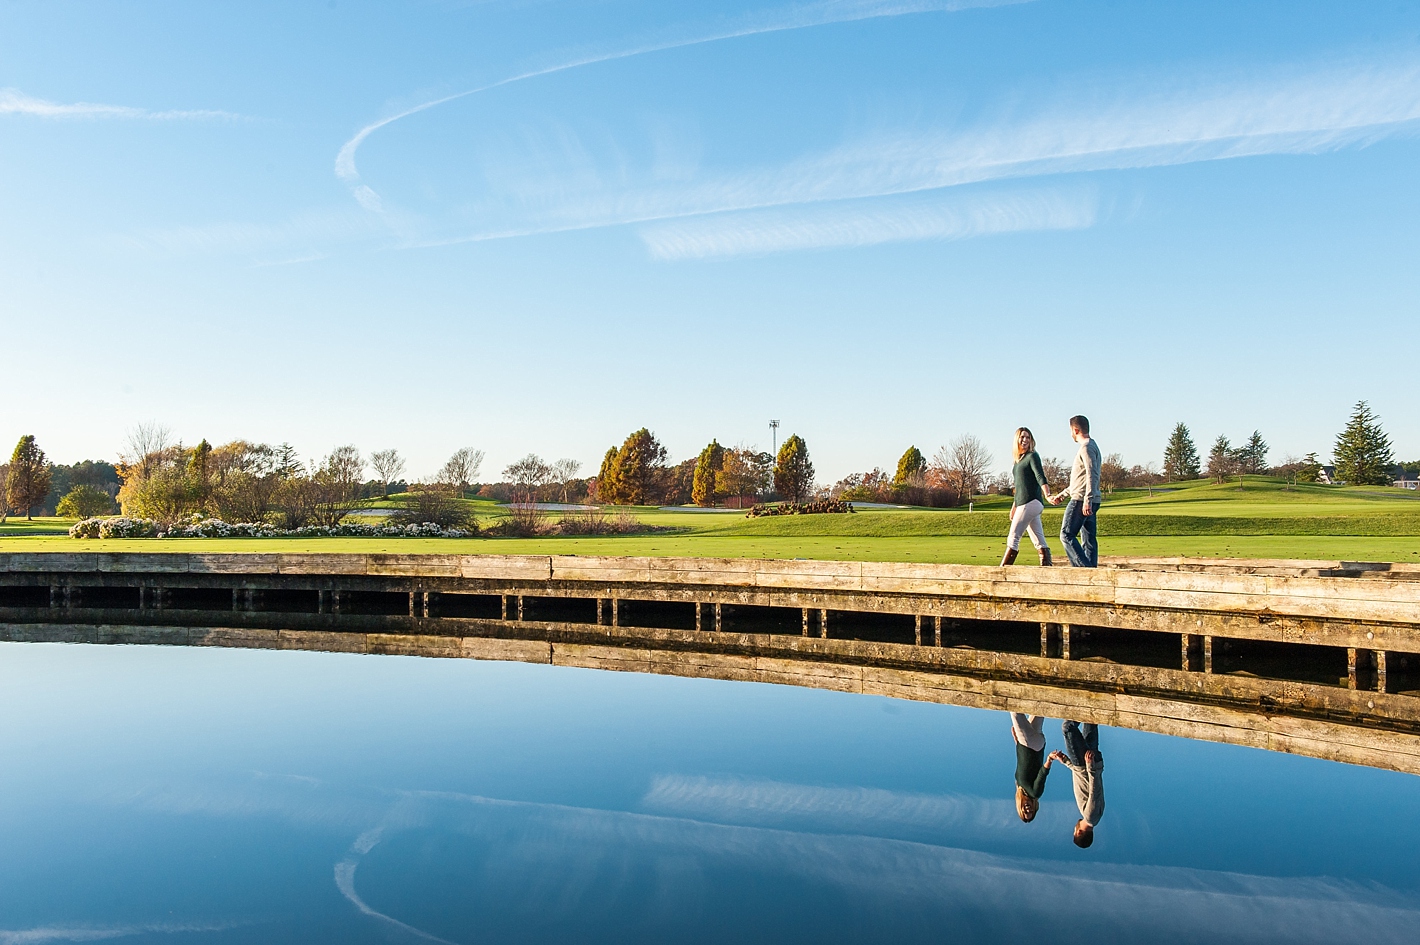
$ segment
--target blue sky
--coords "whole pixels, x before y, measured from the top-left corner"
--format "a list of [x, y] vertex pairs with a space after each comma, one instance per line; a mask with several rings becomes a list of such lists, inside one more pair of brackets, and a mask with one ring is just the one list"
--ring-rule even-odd
[[1089, 414], [1105, 451], [1156, 463], [1173, 422], [1189, 422], [1199, 444], [1260, 429], [1279, 458], [1328, 448], [1356, 399], [1369, 399], [1404, 457], [1420, 457], [1420, 420], [1413, 404], [1420, 205], [1420, 8], [1398, 3], [994, 3], [864, 0], [662, 3], [601, 0], [295, 4], [9, 2], [0, 7], [0, 314], [6, 341], [3, 437], [34, 432], [56, 461], [115, 455], [135, 423], [158, 420], [184, 439], [289, 441], [311, 456], [343, 443], [402, 449], [419, 476], [463, 444], [486, 449], [485, 477], [529, 450], [593, 467], [607, 446], [647, 424], [679, 460], [711, 439], [768, 447], [770, 417], [807, 439], [822, 482], [975, 432], [1004, 463], [1014, 426], [1033, 426], [1046, 454], [1068, 455], [1065, 417]]

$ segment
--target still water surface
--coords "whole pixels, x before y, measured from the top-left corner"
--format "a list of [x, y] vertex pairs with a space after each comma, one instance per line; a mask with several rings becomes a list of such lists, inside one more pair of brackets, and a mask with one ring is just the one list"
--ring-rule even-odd
[[[1054, 768], [1036, 821], [1021, 824], [1012, 803], [1015, 751], [1006, 714], [784, 687], [470, 661], [209, 649], [0, 644], [0, 944], [73, 941], [271, 943], [816, 942], [1406, 942], [1420, 941], [1420, 782], [1406, 775], [1114, 729], [1101, 729], [1108, 805], [1090, 850], [1070, 843], [1077, 814], [1069, 770]], [[1062, 747], [1058, 720], [1045, 725], [1050, 750]]]

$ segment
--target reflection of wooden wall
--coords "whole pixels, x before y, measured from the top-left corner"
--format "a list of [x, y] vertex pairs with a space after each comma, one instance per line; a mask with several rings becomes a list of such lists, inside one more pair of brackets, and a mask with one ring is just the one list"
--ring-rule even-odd
[[[1013, 710], [1271, 749], [1420, 774], [1420, 695], [1395, 692], [1399, 660], [1420, 661], [1420, 567], [1320, 562], [1115, 561], [1097, 570], [985, 567], [858, 562], [468, 555], [210, 555], [46, 553], [0, 556], [0, 639], [285, 648], [513, 660], [595, 668], [787, 684], [993, 709]], [[1334, 684], [1267, 678], [1228, 669], [1228, 647], [1271, 646], [1273, 653], [1307, 653], [1298, 643], [1342, 654]], [[622, 609], [636, 600], [687, 609], [681, 629], [623, 625]], [[525, 620], [524, 599], [583, 598], [587, 623]], [[430, 617], [431, 594], [483, 594], [492, 608], [485, 616]], [[844, 639], [853, 616], [891, 613], [900, 637]], [[1156, 645], [1149, 665], [1134, 665], [1095, 639], [1128, 640], [1134, 632]], [[765, 633], [721, 613], [767, 607], [793, 619]], [[1039, 650], [1004, 652], [990, 641], [1022, 628], [1039, 627]], [[976, 627], [970, 643], [960, 643], [962, 627]]]

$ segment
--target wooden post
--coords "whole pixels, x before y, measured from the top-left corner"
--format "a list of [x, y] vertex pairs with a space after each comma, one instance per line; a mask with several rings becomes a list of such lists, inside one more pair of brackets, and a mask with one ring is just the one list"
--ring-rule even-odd
[[[605, 599], [601, 598], [596, 598], [596, 624], [601, 626], [606, 624], [605, 613]], [[699, 629], [698, 620], [698, 606], [697, 609], [697, 629]]]
[[1376, 691], [1380, 693], [1384, 693], [1388, 692], [1387, 666], [1387, 653], [1382, 650], [1375, 651], [1376, 677]]
[[416, 592], [409, 592], [408, 613], [409, 617], [414, 617], [418, 616], [417, 609]]
[[1347, 682], [1349, 690], [1369, 690], [1374, 688], [1374, 651], [1362, 648], [1356, 648], [1352, 647], [1347, 650], [1348, 664], [1348, 671]]
[[923, 619], [922, 615], [915, 615], [914, 622], [914, 644], [918, 646], [922, 645], [922, 625]]
[[714, 605], [714, 629], [717, 634], [723, 631], [723, 608], [721, 603], [717, 602]]
[[1040, 654], [1042, 658], [1049, 658], [1053, 655], [1052, 636], [1052, 624], [1045, 622], [1040, 622]]
[[703, 624], [703, 602], [696, 601], [694, 605], [695, 621], [695, 628], [696, 632], [701, 632]]
[[1214, 645], [1214, 638], [1210, 635], [1203, 635], [1203, 672], [1209, 674], [1214, 673], [1214, 657], [1213, 653]]
[[820, 609], [819, 614], [820, 626], [819, 624], [820, 636], [823, 640], [828, 638], [828, 609]]
[[614, 627], [619, 627], [620, 600], [616, 598], [611, 598], [611, 625]]
[[339, 589], [330, 591], [331, 601], [331, 612], [335, 614], [341, 613], [340, 594]]
[[70, 585], [66, 584], [62, 588], [62, 607], [66, 609], [71, 608], [73, 604], [73, 589]]
[[508, 613], [508, 595], [500, 595], [500, 620], [505, 621], [509, 620]]
[[520, 622], [524, 621], [524, 596], [520, 594], [516, 598], [516, 620]]
[[802, 634], [805, 638], [809, 636], [810, 618], [810, 610], [807, 608], [802, 608]]
[[50, 585], [50, 608], [60, 608], [63, 603], [63, 597], [61, 588], [57, 585]]
[[420, 593], [421, 601], [421, 616], [426, 619], [430, 617], [430, 600], [431, 592], [425, 591]]
[[1072, 659], [1072, 643], [1075, 651], [1074, 658], [1078, 658], [1080, 640], [1071, 624], [1059, 624], [1060, 658], [1067, 661]]
[[937, 648], [942, 646], [942, 622], [943, 618], [940, 616], [933, 617], [934, 629], [934, 644]]
[[1182, 670], [1190, 672], [1202, 672], [1204, 668], [1203, 651], [1203, 638], [1198, 634], [1181, 634]]
[[151, 608], [148, 599], [150, 589], [144, 585], [140, 585], [138, 589], [139, 593], [139, 602], [138, 606], [139, 610], [145, 610]]

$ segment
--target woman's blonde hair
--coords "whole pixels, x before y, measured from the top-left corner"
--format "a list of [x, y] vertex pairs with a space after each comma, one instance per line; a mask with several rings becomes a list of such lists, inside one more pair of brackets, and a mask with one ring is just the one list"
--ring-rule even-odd
[[[1031, 450], [1035, 448], [1035, 441], [1032, 433], [1027, 427], [1021, 427], [1016, 430], [1013, 448], [1013, 461], [1019, 461], [1021, 457]], [[1023, 436], [1030, 439], [1030, 447], [1022, 446], [1022, 440]]]

